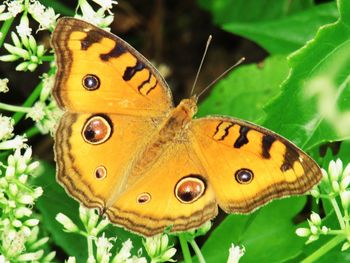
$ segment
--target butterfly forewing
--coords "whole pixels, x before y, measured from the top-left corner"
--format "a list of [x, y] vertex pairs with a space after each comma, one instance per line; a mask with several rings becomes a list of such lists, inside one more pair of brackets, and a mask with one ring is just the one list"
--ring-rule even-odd
[[52, 44], [55, 50], [58, 69], [53, 94], [60, 106], [71, 111], [82, 112], [96, 112], [113, 113], [133, 115], [162, 116], [168, 112], [173, 106], [170, 90], [164, 80], [153, 66], [139, 53], [123, 40], [112, 34], [83, 21], [71, 18], [61, 18], [58, 23], [52, 38]]

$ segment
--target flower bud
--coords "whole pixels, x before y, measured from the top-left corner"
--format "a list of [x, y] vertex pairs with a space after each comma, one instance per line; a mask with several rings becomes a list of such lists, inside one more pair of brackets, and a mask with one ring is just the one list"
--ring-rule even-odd
[[67, 232], [79, 232], [79, 229], [76, 224], [74, 224], [72, 220], [65, 215], [61, 213], [58, 213], [55, 218], [57, 221], [63, 225]]
[[350, 200], [350, 191], [348, 190], [349, 191], [344, 191], [340, 193], [341, 202], [344, 209], [345, 210], [347, 210], [349, 206]]
[[296, 235], [297, 235], [301, 237], [306, 237], [310, 235], [311, 233], [310, 229], [308, 228], [297, 228], [296, 231]]
[[319, 226], [321, 225], [321, 219], [319, 215], [317, 213], [313, 212], [312, 213], [310, 216], [311, 221], [314, 225]]

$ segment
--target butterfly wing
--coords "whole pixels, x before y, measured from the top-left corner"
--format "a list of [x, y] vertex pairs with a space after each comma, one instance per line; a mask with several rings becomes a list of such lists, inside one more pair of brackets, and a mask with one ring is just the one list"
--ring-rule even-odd
[[58, 69], [53, 94], [60, 107], [65, 108], [70, 111], [85, 112], [98, 112], [134, 115], [161, 116], [168, 112], [173, 106], [171, 94], [166, 83], [154, 67], [138, 52], [123, 40], [112, 34], [83, 21], [71, 18], [61, 18], [56, 27], [51, 41], [55, 51]]
[[[140, 119], [136, 117], [108, 114], [99, 115], [71, 113], [67, 112], [63, 117], [56, 133], [55, 147], [55, 151], [57, 166], [57, 179], [66, 189], [68, 193], [88, 207], [95, 207], [103, 211], [110, 198], [122, 190], [125, 181], [133, 160], [142, 149], [147, 142], [149, 137], [153, 130], [152, 123]], [[99, 133], [95, 137], [91, 136], [93, 130]]]
[[57, 164], [57, 180], [64, 185], [68, 193], [89, 207], [97, 207], [103, 210], [110, 197], [116, 195], [122, 187], [130, 165], [159, 124], [173, 106], [170, 90], [164, 80], [156, 70], [144, 57], [122, 40], [112, 34], [83, 21], [71, 18], [61, 18], [58, 23], [53, 34], [52, 41], [56, 56], [57, 72], [53, 94], [60, 107], [67, 111], [61, 119], [55, 138], [55, 157]]
[[192, 130], [195, 135], [197, 147], [197, 153], [207, 173], [209, 184], [213, 187], [218, 204], [225, 211], [229, 213], [248, 213], [273, 199], [296, 194], [301, 194], [307, 191], [321, 179], [321, 171], [317, 164], [305, 153], [287, 140], [269, 130], [247, 122], [227, 117], [210, 117], [194, 120]]
[[214, 194], [213, 189], [207, 182], [205, 172], [201, 164], [193, 150], [190, 142], [172, 143], [162, 154], [156, 163], [148, 170], [144, 174], [137, 182], [133, 184], [122, 194], [118, 197], [113, 205], [106, 210], [106, 213], [112, 222], [116, 224], [121, 225], [132, 231], [148, 236], [152, 236], [162, 232], [169, 226], [171, 226], [170, 232], [182, 231], [197, 227], [214, 217], [217, 213], [217, 206]]

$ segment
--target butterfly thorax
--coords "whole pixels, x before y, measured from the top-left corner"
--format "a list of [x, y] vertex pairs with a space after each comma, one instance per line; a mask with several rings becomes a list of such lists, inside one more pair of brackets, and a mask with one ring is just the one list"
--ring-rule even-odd
[[151, 167], [156, 163], [158, 159], [169, 147], [175, 143], [185, 143], [188, 139], [188, 132], [189, 126], [193, 117], [197, 111], [196, 97], [190, 97], [192, 98], [182, 100], [177, 107], [170, 111], [168, 115], [159, 127], [159, 128], [152, 137], [150, 141], [146, 146], [139, 157], [137, 159], [131, 172], [132, 177], [137, 177], [143, 174], [147, 169]]

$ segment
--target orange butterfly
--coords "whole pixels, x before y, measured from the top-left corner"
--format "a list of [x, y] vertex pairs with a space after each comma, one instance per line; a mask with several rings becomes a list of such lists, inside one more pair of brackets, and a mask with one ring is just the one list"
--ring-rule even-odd
[[64, 186], [68, 193], [88, 207], [97, 208], [109, 217], [111, 222], [143, 235], [150, 236], [160, 233], [170, 225], [173, 232], [196, 228], [217, 215], [218, 205], [228, 213], [248, 213], [275, 198], [305, 193], [322, 178], [320, 169], [312, 159], [293, 144], [275, 133], [251, 123], [230, 117], [216, 116], [193, 119], [197, 109], [197, 96], [182, 100], [178, 106], [174, 107], [170, 90], [162, 77], [150, 63], [126, 42], [114, 35], [83, 21], [71, 18], [61, 18], [51, 39], [56, 55], [58, 69], [53, 94], [60, 107], [66, 111], [61, 120], [56, 135], [55, 150], [58, 169], [57, 179]]

